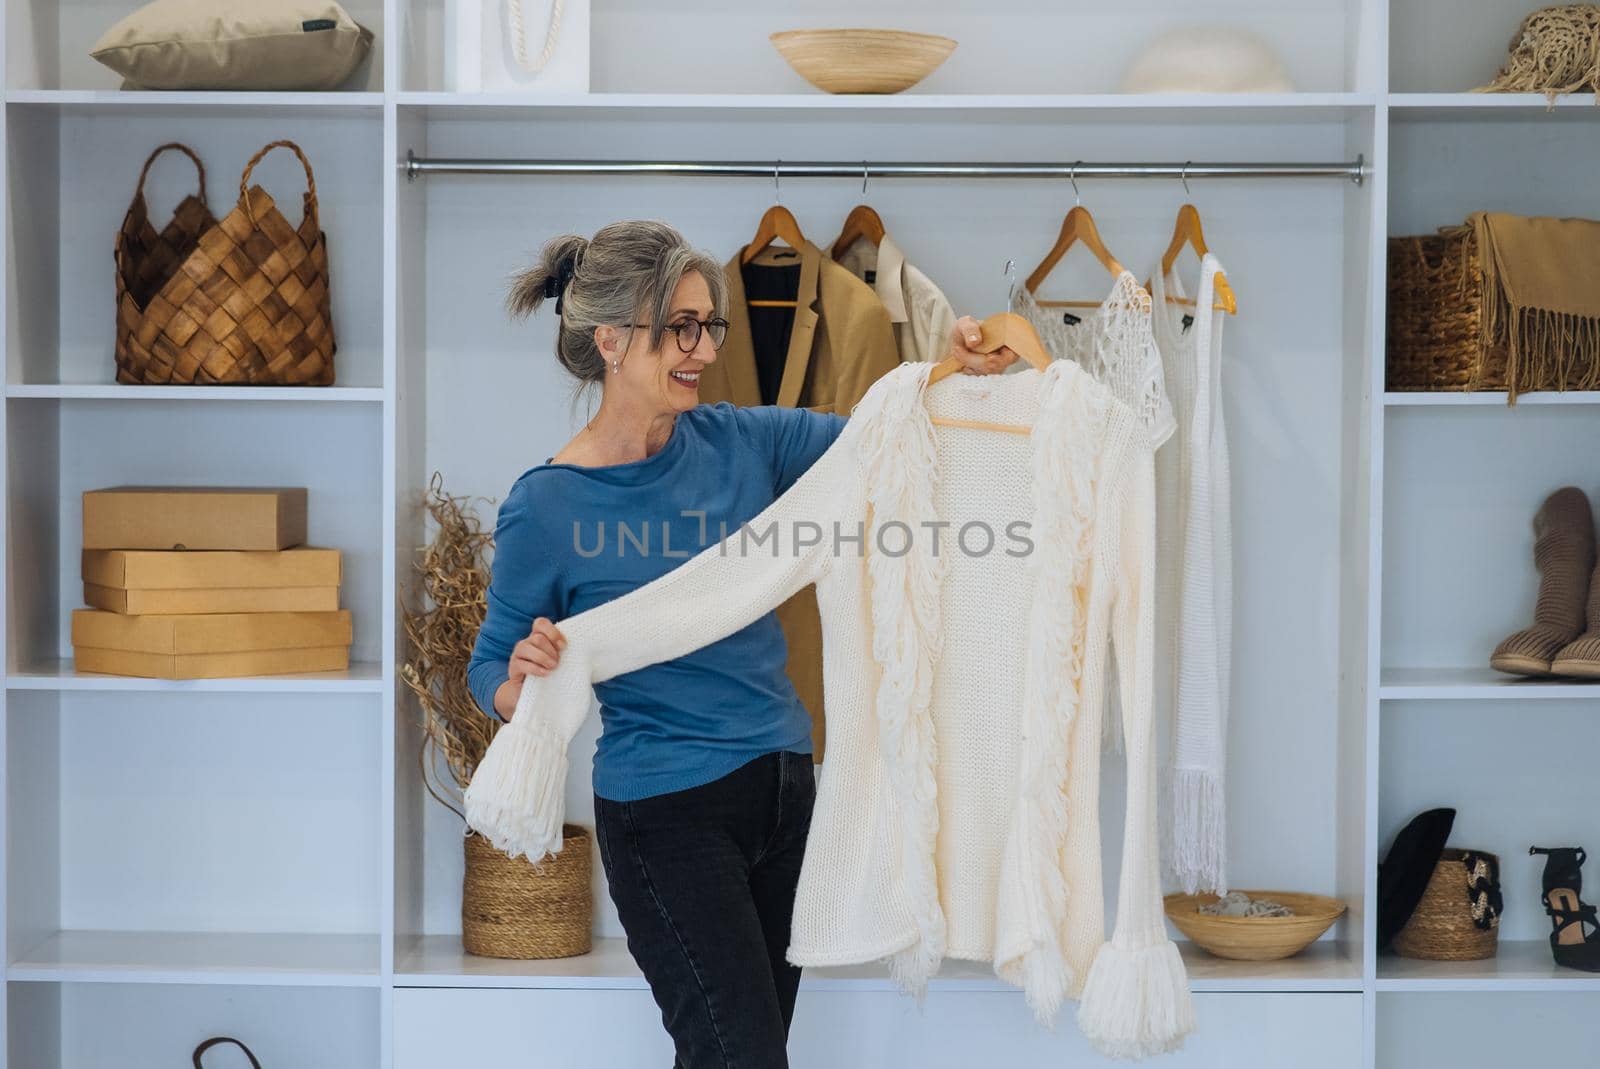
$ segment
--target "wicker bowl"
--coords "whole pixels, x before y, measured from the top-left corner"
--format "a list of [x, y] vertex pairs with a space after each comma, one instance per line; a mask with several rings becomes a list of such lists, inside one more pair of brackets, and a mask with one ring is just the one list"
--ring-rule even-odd
[[865, 29], [807, 29], [772, 33], [769, 39], [792, 68], [815, 87], [830, 93], [881, 94], [897, 93], [918, 83], [940, 65], [956, 47], [957, 41], [946, 37], [895, 30]]
[[1346, 905], [1335, 898], [1292, 892], [1245, 890], [1251, 899], [1264, 898], [1281, 903], [1294, 911], [1294, 916], [1249, 918], [1213, 916], [1197, 912], [1200, 906], [1218, 900], [1215, 894], [1171, 894], [1164, 898], [1165, 914], [1185, 936], [1207, 951], [1219, 957], [1241, 960], [1275, 960], [1289, 957], [1301, 951], [1319, 938], [1345, 911]]

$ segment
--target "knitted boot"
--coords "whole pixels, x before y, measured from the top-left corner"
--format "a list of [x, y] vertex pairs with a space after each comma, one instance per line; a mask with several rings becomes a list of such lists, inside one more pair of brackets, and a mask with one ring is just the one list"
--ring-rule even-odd
[[1585, 678], [1600, 678], [1600, 563], [1597, 563], [1597, 572], [1591, 575], [1586, 613], [1586, 628], [1578, 638], [1558, 651], [1553, 658], [1552, 671], [1555, 675]]
[[1545, 501], [1535, 518], [1535, 564], [1541, 575], [1534, 626], [1509, 636], [1495, 649], [1490, 662], [1493, 669], [1515, 675], [1550, 675], [1554, 658], [1584, 629], [1590, 577], [1596, 563], [1596, 542], [1591, 508], [1587, 496], [1578, 488], [1568, 487], [1556, 491]]

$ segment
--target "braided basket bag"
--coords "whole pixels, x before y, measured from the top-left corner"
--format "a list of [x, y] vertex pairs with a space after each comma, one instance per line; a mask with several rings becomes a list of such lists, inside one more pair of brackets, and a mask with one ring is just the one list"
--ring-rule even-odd
[[[175, 142], [158, 147], [147, 160], [116, 241], [116, 382], [128, 384], [332, 385], [335, 344], [330, 307], [326, 238], [320, 228], [314, 173], [302, 150], [291, 141], [275, 141], [258, 152], [243, 169], [238, 203], [220, 222], [206, 206], [204, 167], [191, 149]], [[151, 225], [142, 191], [152, 162], [168, 148], [186, 153], [199, 171], [199, 195], [186, 197], [160, 234]], [[300, 228], [291, 226], [262, 187], [248, 185], [254, 167], [269, 151], [286, 146], [299, 158], [308, 179]]]

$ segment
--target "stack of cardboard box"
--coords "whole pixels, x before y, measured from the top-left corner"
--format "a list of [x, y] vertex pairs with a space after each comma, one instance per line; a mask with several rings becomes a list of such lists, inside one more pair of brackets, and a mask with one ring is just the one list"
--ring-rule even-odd
[[306, 489], [120, 486], [84, 492], [82, 570], [86, 608], [73, 611], [71, 634], [79, 671], [180, 679], [348, 669], [352, 629], [350, 612], [338, 608], [341, 562], [340, 550], [306, 546]]

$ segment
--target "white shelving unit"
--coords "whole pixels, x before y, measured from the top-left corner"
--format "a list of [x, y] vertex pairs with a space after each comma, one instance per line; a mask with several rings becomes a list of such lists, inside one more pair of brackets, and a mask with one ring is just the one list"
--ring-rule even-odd
[[[1525, 7], [1505, 0], [1218, 0], [1204, 20], [1246, 23], [1269, 38], [1294, 70], [1300, 93], [1129, 97], [1106, 91], [1146, 39], [1197, 17], [1181, 0], [1099, 5], [826, 0], [812, 5], [592, 0], [590, 93], [462, 95], [443, 85], [441, 0], [353, 0], [345, 6], [379, 36], [375, 56], [345, 91], [318, 93], [122, 93], [86, 46], [137, 0], [5, 0], [1, 191], [7, 212], [3, 330], [4, 687], [3, 1069], [172, 1066], [205, 1034], [237, 1033], [272, 1067], [409, 1069], [464, 1064], [632, 1065], [670, 1062], [656, 1008], [623, 943], [597, 859], [595, 952], [560, 962], [501, 961], [465, 955], [460, 947], [461, 823], [421, 786], [417, 713], [396, 673], [405, 654], [396, 603], [426, 530], [420, 496], [437, 470], [451, 493], [477, 497], [485, 524], [516, 475], [557, 450], [584, 415], [551, 355], [549, 318], [512, 325], [502, 311], [505, 280], [551, 236], [633, 216], [670, 219], [701, 246], [730, 257], [774, 194], [769, 183], [732, 179], [404, 177], [404, 157], [990, 160], [1368, 160], [1369, 181], [1192, 181], [1193, 196], [1241, 297], [1224, 369], [1233, 463], [1238, 665], [1230, 751], [1231, 873], [1241, 886], [1323, 891], [1352, 907], [1327, 940], [1288, 962], [1227, 962], [1184, 948], [1202, 1027], [1171, 1066], [1404, 1067], [1493, 1018], [1499, 1040], [1558, 1064], [1587, 1064], [1600, 981], [1550, 965], [1528, 842], [1582, 842], [1599, 798], [1582, 758], [1596, 694], [1576, 683], [1515, 683], [1482, 668], [1492, 642], [1526, 618], [1533, 602], [1528, 520], [1547, 491], [1568, 481], [1594, 489], [1595, 395], [1422, 395], [1383, 392], [1386, 238], [1457, 221], [1476, 208], [1599, 217], [1600, 112], [1591, 99], [1469, 94], [1492, 74]], [[312, 541], [342, 548], [356, 633], [349, 672], [181, 682], [77, 674], [66, 632], [77, 584], [81, 490], [128, 481], [307, 485]], [[192, 144], [207, 163], [213, 209], [225, 208], [248, 155], [280, 136], [301, 143], [314, 164], [333, 263], [338, 385], [329, 389], [131, 388], [113, 383], [111, 241], [146, 153], [168, 139]], [[875, 968], [807, 971], [791, 1047], [794, 1065], [1076, 1064], [1091, 1057], [1066, 1015], [1054, 1033], [1034, 1025], [1019, 996], [978, 965], [950, 963], [920, 1011]], [[1372, 953], [1375, 865], [1400, 823], [1435, 803], [1459, 807], [1456, 842], [1502, 852], [1508, 909], [1499, 957], [1484, 963], [1418, 963]], [[1000, 264], [1042, 255], [1072, 194], [1062, 183], [872, 179], [869, 196], [909, 254], [966, 311], [1004, 300]], [[806, 87], [765, 43], [768, 31], [808, 24], [892, 25], [949, 33], [961, 47], [925, 84], [897, 97], [828, 97]], [[1079, 181], [1110, 245], [1140, 270], [1167, 244], [1177, 183]], [[859, 182], [784, 178], [783, 199], [819, 243], [859, 198]], [[194, 187], [187, 161], [169, 156], [153, 169], [147, 191], [155, 220]], [[568, 818], [588, 822], [592, 721], [573, 744]], [[296, 164], [274, 154], [256, 177], [287, 206], [303, 186]], [[1118, 866], [1121, 769], [1106, 775], [1108, 898]], [[1104, 281], [1069, 258], [1048, 284], [1073, 297]], [[1573, 1011], [1572, 1025], [1550, 1028], [1549, 1001]]]

